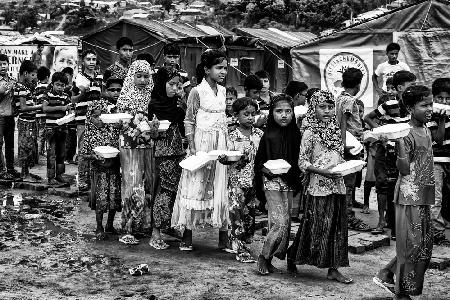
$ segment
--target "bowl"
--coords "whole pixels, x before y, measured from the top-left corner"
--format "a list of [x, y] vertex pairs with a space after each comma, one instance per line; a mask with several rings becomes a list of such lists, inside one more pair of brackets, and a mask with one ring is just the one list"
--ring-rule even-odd
[[147, 121], [141, 121], [138, 126], [137, 128], [142, 132], [147, 132], [151, 130], [151, 127], [149, 125]]
[[159, 132], [163, 132], [167, 130], [170, 126], [171, 122], [167, 120], [161, 120], [159, 125], [158, 130]]
[[295, 106], [294, 109], [294, 113], [296, 118], [298, 118], [302, 116], [306, 115], [307, 111], [308, 111], [308, 107], [303, 105], [298, 105], [300, 106]]
[[121, 121], [127, 122], [131, 120], [133, 117], [133, 116], [127, 113], [114, 113], [112, 114], [101, 114], [100, 117], [103, 123], [113, 124], [114, 123], [118, 123]]
[[198, 151], [196, 155], [193, 155], [186, 158], [179, 163], [179, 164], [182, 168], [192, 172], [197, 170], [205, 166], [211, 159], [209, 155], [207, 153]]
[[339, 164], [330, 170], [333, 172], [339, 173], [340, 175], [344, 176], [361, 171], [366, 164], [364, 161], [358, 160], [350, 160], [343, 163]]
[[98, 146], [93, 149], [96, 154], [101, 157], [106, 158], [112, 158], [117, 156], [120, 152], [118, 149], [110, 146]]
[[228, 161], [235, 162], [240, 160], [243, 154], [239, 151], [227, 151], [226, 153], [227, 159]]
[[219, 156], [224, 155], [226, 155], [228, 151], [224, 150], [213, 150], [209, 152], [208, 153], [208, 154], [211, 160], [217, 160]]
[[69, 114], [63, 117], [56, 120], [56, 124], [60, 126], [68, 123], [74, 120], [75, 120], [75, 113], [70, 113], [72, 114]]
[[394, 140], [397, 139], [402, 138], [408, 135], [411, 128], [410, 124], [404, 123], [399, 123], [397, 124], [389, 124], [381, 126], [378, 127], [373, 129], [372, 132], [378, 139], [381, 137], [385, 137], [390, 140]]
[[354, 146], [349, 151], [352, 155], [356, 155], [360, 153], [363, 149], [363, 145], [359, 142], [357, 138], [353, 136], [350, 132], [346, 131], [346, 145], [349, 146]]
[[268, 160], [265, 164], [264, 162], [264, 167], [265, 167], [271, 171], [272, 173], [276, 175], [288, 173], [287, 172], [290, 170], [291, 166], [289, 163], [282, 159], [278, 159], [276, 160]]

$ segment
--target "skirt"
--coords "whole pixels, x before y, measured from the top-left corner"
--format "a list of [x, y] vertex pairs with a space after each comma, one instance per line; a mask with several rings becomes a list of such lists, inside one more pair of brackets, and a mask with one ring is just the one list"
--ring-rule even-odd
[[313, 196], [309, 194], [306, 195], [305, 210], [303, 217], [294, 241], [289, 250], [289, 259], [299, 265], [303, 264], [312, 265], [321, 268], [336, 268], [349, 266], [348, 251], [347, 209], [345, 195], [337, 194], [333, 194], [326, 196]]
[[119, 158], [116, 158], [111, 160], [111, 166], [107, 168], [102, 166], [97, 165], [97, 163], [91, 163], [91, 191], [89, 207], [97, 213], [105, 213], [109, 211], [121, 212], [121, 179]]

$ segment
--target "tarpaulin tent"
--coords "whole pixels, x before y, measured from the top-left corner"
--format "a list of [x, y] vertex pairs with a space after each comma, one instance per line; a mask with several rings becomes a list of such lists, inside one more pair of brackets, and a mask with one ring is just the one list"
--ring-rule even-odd
[[411, 67], [411, 71], [418, 76], [419, 82], [429, 84], [435, 78], [443, 74], [449, 74], [450, 68], [450, 55], [447, 50], [450, 45], [450, 2], [445, 0], [431, 0], [400, 8], [361, 24], [355, 25], [316, 40], [299, 45], [293, 48], [291, 52], [293, 61], [294, 79], [305, 81], [308, 85], [326, 88], [336, 93], [340, 91], [341, 74], [348, 67], [360, 68], [364, 74], [361, 91], [357, 96], [364, 102], [367, 107], [372, 107], [377, 99], [373, 92], [372, 74], [377, 66], [386, 59], [385, 48], [388, 44], [394, 41], [398, 42], [402, 47], [399, 59], [405, 62]]

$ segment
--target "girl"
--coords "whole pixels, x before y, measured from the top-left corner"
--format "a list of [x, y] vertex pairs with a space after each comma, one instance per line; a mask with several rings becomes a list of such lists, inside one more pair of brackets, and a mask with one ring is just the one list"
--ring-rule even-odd
[[263, 133], [260, 129], [253, 127], [256, 113], [258, 106], [251, 98], [244, 97], [236, 100], [233, 104], [233, 111], [239, 123], [238, 127], [230, 133], [230, 141], [229, 149], [239, 151], [246, 154], [247, 161], [244, 164], [238, 163], [231, 165], [229, 169], [229, 202], [231, 230], [230, 237], [232, 252], [237, 253], [236, 260], [243, 262], [255, 262], [243, 243], [251, 243], [255, 228], [255, 206], [256, 195], [253, 182], [254, 178], [254, 166], [255, 156]]
[[411, 116], [410, 124], [411, 128], [408, 136], [396, 140], [397, 156], [397, 166], [400, 174], [395, 189], [396, 251], [396, 257], [389, 262], [377, 275], [373, 280], [377, 285], [395, 294], [394, 299], [411, 299], [410, 295], [421, 295], [423, 287], [424, 276], [431, 259], [433, 243], [433, 233], [431, 222], [430, 207], [435, 203], [435, 188], [433, 163], [432, 140], [430, 130], [426, 127], [426, 123], [431, 120], [433, 101], [430, 90], [424, 86], [411, 86], [404, 91], [402, 98], [403, 102]]
[[[128, 71], [127, 76], [124, 81], [124, 85], [118, 100], [117, 105], [118, 111], [131, 114], [134, 117], [128, 122], [124, 122], [120, 139], [120, 155], [122, 174], [122, 188], [121, 192], [122, 200], [122, 227], [126, 230], [127, 234], [118, 241], [128, 244], [136, 244], [139, 242], [133, 235], [138, 232], [151, 228], [149, 202], [153, 193], [154, 171], [153, 142], [151, 139], [157, 137], [157, 131], [159, 124], [155, 117], [152, 122], [148, 122], [147, 113], [153, 87], [150, 64], [142, 60], [138, 60], [133, 62]], [[141, 124], [149, 123], [150, 127], [150, 131], [141, 131]]]
[[[205, 167], [193, 172], [183, 170], [175, 202], [172, 218], [172, 226], [185, 228], [179, 250], [186, 251], [192, 251], [192, 228], [209, 224], [219, 228], [219, 247], [225, 248], [227, 244], [228, 210], [227, 177], [227, 167], [217, 162], [210, 162]], [[184, 123], [189, 146], [189, 151], [192, 156], [198, 151], [208, 152], [212, 150], [227, 150], [227, 143], [228, 137], [225, 111], [226, 107], [225, 88], [219, 84], [225, 79], [227, 72], [227, 60], [225, 54], [218, 50], [208, 50], [201, 55], [201, 62], [197, 69], [198, 77], [202, 80], [200, 84], [192, 89], [188, 99], [188, 106]]]
[[155, 83], [149, 107], [149, 116], [155, 115], [159, 120], [168, 120], [172, 123], [169, 128], [165, 133], [161, 134], [155, 142], [155, 163], [156, 167], [155, 182], [155, 194], [151, 202], [152, 218], [152, 235], [149, 245], [156, 249], [166, 249], [170, 246], [164, 242], [161, 237], [160, 230], [170, 227], [172, 212], [181, 173], [181, 168], [178, 163], [184, 158], [185, 152], [183, 147], [181, 131], [184, 134], [184, 126], [183, 122], [185, 115], [184, 110], [177, 106], [179, 97], [176, 94], [180, 80], [180, 76], [177, 70], [173, 68], [161, 67], [158, 71], [155, 78]]
[[[267, 203], [269, 218], [269, 231], [261, 253], [258, 259], [258, 270], [261, 275], [266, 275], [276, 270], [271, 263], [273, 256], [284, 259], [289, 242], [290, 228], [290, 208], [293, 195], [298, 191], [300, 184], [300, 174], [297, 162], [298, 158], [301, 135], [295, 121], [293, 100], [289, 95], [281, 94], [274, 97], [271, 103], [269, 113], [266, 130], [263, 135], [255, 158], [255, 179], [257, 188], [263, 186], [264, 193]], [[280, 175], [274, 175], [267, 169], [263, 165], [267, 160], [283, 159], [292, 166], [288, 173]]]
[[306, 187], [305, 211], [294, 242], [289, 250], [288, 265], [288, 271], [297, 272], [295, 264], [306, 264], [313, 265], [319, 268], [328, 268], [328, 279], [350, 284], [353, 280], [344, 276], [336, 269], [349, 265], [347, 246], [347, 215], [345, 195], [345, 188], [343, 180], [339, 175], [330, 171], [331, 168], [344, 161], [343, 156], [343, 146], [339, 127], [336, 122], [334, 96], [328, 91], [317, 91], [310, 99], [306, 117], [307, 123], [301, 142], [298, 164], [301, 170], [309, 176], [309, 181]]
[[[104, 159], [96, 155], [93, 149], [99, 146], [110, 146], [115, 148], [119, 148], [119, 129], [115, 126], [108, 124], [103, 124], [99, 117], [102, 114], [110, 113], [115, 106], [116, 100], [108, 88], [101, 99], [93, 101], [88, 107], [86, 117], [85, 141], [83, 147], [80, 151], [80, 155], [85, 159], [91, 161], [91, 183], [90, 208], [96, 212], [96, 220], [97, 224], [96, 231], [96, 236], [99, 241], [105, 239], [105, 233], [118, 234], [113, 225], [115, 213], [121, 211], [121, 185], [120, 162], [119, 156], [114, 158]], [[103, 227], [103, 214], [108, 213], [106, 228]]]

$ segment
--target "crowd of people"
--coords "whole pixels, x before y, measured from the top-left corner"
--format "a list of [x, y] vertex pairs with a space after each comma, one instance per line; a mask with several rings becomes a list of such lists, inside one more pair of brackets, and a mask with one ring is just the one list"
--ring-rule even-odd
[[[415, 84], [416, 78], [405, 62], [398, 62], [399, 45], [394, 43], [386, 46], [387, 61], [379, 65], [373, 78], [379, 101], [377, 108], [365, 115], [363, 102], [357, 98], [363, 76], [359, 69], [349, 68], [343, 72], [342, 93], [337, 97], [325, 90], [310, 88], [303, 82], [291, 81], [282, 94], [270, 91], [270, 74], [263, 70], [247, 76], [244, 82], [245, 97], [239, 97], [235, 86], [224, 87], [228, 64], [224, 51], [208, 49], [203, 53], [192, 81], [180, 67], [180, 50], [175, 44], [164, 47], [164, 64], [157, 69], [151, 53], [140, 53], [133, 62], [133, 42], [125, 36], [117, 41], [118, 60], [102, 74], [98, 70], [97, 53], [90, 48], [81, 54], [82, 70], [73, 78], [74, 70], [70, 68], [51, 74], [49, 69], [25, 59], [20, 66], [18, 82], [8, 77], [9, 57], [0, 53], [0, 145], [5, 147], [5, 155], [1, 157], [1, 179], [43, 180], [29, 171], [38, 163], [39, 155], [47, 155], [47, 183], [53, 187], [67, 184], [64, 175], [66, 163], [78, 163], [78, 190], [90, 192], [89, 205], [96, 214], [96, 237], [100, 240], [123, 231], [118, 241], [127, 244], [138, 244], [140, 233], [151, 233], [149, 245], [160, 251], [169, 247], [162, 237], [161, 232], [179, 229], [182, 233], [179, 250], [193, 251], [193, 230], [211, 226], [219, 229], [219, 248], [234, 254], [239, 262], [257, 262], [257, 270], [262, 276], [276, 271], [272, 258], [287, 259], [288, 272], [297, 272], [297, 265], [306, 264], [328, 269], [327, 278], [347, 284], [354, 281], [338, 270], [348, 266], [348, 228], [382, 234], [387, 226], [396, 242], [396, 256], [373, 278], [376, 284], [395, 294], [395, 299], [406, 299], [422, 293], [425, 272], [430, 262], [433, 244], [449, 246], [446, 236], [442, 194], [449, 187], [450, 163], [450, 120], [445, 110], [433, 110], [433, 102], [450, 105], [450, 78], [435, 78], [431, 88]], [[195, 171], [181, 169], [180, 163], [185, 157], [214, 150], [236, 150], [244, 154], [238, 162], [230, 161], [223, 155]], [[407, 137], [396, 139], [364, 140], [364, 132], [382, 125], [408, 122], [411, 128]], [[331, 169], [346, 160], [364, 160], [368, 161], [364, 185], [364, 205], [355, 200], [355, 188], [361, 185], [361, 172], [343, 176]], [[266, 212], [269, 219], [269, 230], [259, 257], [254, 257], [248, 249], [255, 232], [255, 215]], [[355, 215], [355, 208], [360, 207], [363, 213], [369, 214], [369, 197], [373, 186], [376, 186], [379, 220], [377, 228], [371, 228]], [[286, 174], [274, 174], [264, 165], [268, 160], [284, 159], [291, 167]], [[103, 159], [93, 150], [100, 145], [120, 149], [120, 156]], [[102, 122], [101, 114], [129, 113], [133, 118], [112, 124]], [[347, 143], [349, 133], [365, 145], [365, 151], [355, 154]], [[17, 122], [20, 173], [14, 169], [14, 133]], [[300, 226], [293, 242], [289, 247], [291, 220], [300, 218]], [[58, 126], [56, 120], [72, 112], [76, 113], [74, 122]], [[121, 230], [116, 230], [113, 224], [117, 212], [121, 212]], [[168, 131], [157, 130], [162, 119], [171, 122]], [[298, 106], [305, 108], [306, 113], [295, 114]], [[107, 220], [104, 227], [103, 216], [106, 212]]]

